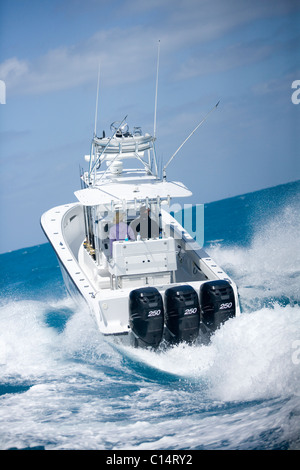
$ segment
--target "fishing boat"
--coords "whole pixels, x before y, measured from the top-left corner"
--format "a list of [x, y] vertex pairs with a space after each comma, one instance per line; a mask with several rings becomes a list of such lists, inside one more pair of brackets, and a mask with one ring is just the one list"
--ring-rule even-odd
[[[81, 188], [75, 192], [76, 202], [52, 208], [41, 216], [41, 225], [58, 258], [65, 283], [71, 295], [83, 299], [87, 303], [99, 330], [104, 335], [126, 338], [133, 346], [156, 348], [161, 344], [172, 344], [184, 341], [189, 343], [196, 341], [206, 333], [210, 335], [226, 321], [240, 313], [237, 287], [233, 281], [203, 249], [197, 239], [180, 222], [172, 210], [175, 200], [190, 197], [193, 193], [181, 182], [167, 180], [166, 169], [177, 151], [172, 156], [159, 176], [155, 145], [156, 137], [147, 133], [143, 134], [140, 127], [129, 128], [126, 118], [112, 124], [110, 137], [98, 137], [94, 132], [90, 154], [84, 157], [89, 166], [81, 175]], [[196, 221], [200, 232], [203, 221], [200, 215]], [[189, 215], [194, 213], [189, 205]], [[194, 130], [205, 120], [207, 115]]]
[[89, 168], [81, 172], [81, 188], [75, 192], [76, 202], [55, 207], [44, 213], [41, 218], [41, 227], [57, 255], [66, 287], [73, 298], [85, 301], [101, 333], [108, 337], [120, 339], [136, 347], [157, 348], [161, 345], [177, 344], [182, 341], [191, 343], [208, 338], [227, 320], [240, 314], [237, 286], [232, 280], [203, 249], [204, 234], [203, 205], [189, 206], [173, 203], [192, 196], [191, 192], [182, 182], [168, 181], [166, 169], [184, 145], [217, 107], [218, 102], [197, 125], [169, 159], [160, 173], [155, 146], [159, 51], [158, 49], [153, 135], [143, 133], [141, 127], [129, 128], [126, 115], [123, 120], [113, 122], [110, 127], [111, 135], [107, 138], [104, 130], [101, 137], [97, 136], [97, 116], [99, 85], [99, 72], [96, 103], [95, 126], [89, 154], [84, 157]]

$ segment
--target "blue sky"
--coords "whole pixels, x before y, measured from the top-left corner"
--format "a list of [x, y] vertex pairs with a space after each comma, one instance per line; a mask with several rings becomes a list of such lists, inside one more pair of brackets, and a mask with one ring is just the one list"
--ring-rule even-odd
[[130, 127], [139, 126], [146, 132], [153, 132], [157, 44], [161, 40], [157, 120], [157, 155], [165, 162], [210, 109], [220, 100], [220, 105], [183, 148], [169, 166], [168, 179], [182, 180], [193, 192], [192, 203], [203, 203], [234, 196], [300, 179], [300, 140], [299, 136], [300, 106], [292, 103], [292, 82], [300, 79], [300, 2], [285, 0], [151, 0], [106, 1], [98, 0], [0, 0], [0, 79], [6, 83], [6, 104], [0, 104], [0, 151], [1, 165], [0, 194], [1, 228], [0, 253], [45, 242], [39, 223], [41, 213], [54, 206], [75, 201], [74, 191], [80, 188], [79, 165], [85, 166], [83, 156], [89, 152], [94, 125], [98, 64], [100, 63], [100, 91], [97, 129], [100, 135], [104, 128], [108, 134], [111, 122], [122, 119], [127, 114]]

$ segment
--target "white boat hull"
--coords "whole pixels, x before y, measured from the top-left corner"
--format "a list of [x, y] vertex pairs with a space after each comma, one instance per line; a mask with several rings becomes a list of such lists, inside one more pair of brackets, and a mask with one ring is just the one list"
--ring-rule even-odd
[[[86, 302], [97, 324], [99, 331], [104, 335], [127, 335], [130, 331], [128, 304], [129, 295], [133, 288], [143, 287], [143, 282], [130, 284], [125, 287], [116, 289], [107, 284], [107, 279], [98, 274], [96, 263], [84, 249], [83, 244], [85, 237], [83, 207], [79, 202], [56, 207], [43, 214], [41, 220], [41, 225], [58, 258], [66, 286], [70, 294], [75, 300], [82, 299]], [[183, 274], [187, 272], [182, 269], [182, 275], [179, 269], [174, 282], [166, 281], [163, 275], [151, 281], [158, 291], [163, 295], [166, 289], [172, 286], [188, 284], [198, 292], [202, 284], [208, 281], [225, 280], [229, 282], [232, 287], [235, 298], [235, 316], [239, 315], [240, 311], [237, 288], [233, 281], [227, 275], [207, 254], [204, 250], [200, 248], [169, 213], [163, 211], [163, 224], [172, 224], [175, 238], [177, 232], [183, 235], [181, 242], [183, 248], [188, 255], [186, 263], [196, 267], [196, 273], [186, 280]], [[189, 244], [190, 250], [186, 249]]]

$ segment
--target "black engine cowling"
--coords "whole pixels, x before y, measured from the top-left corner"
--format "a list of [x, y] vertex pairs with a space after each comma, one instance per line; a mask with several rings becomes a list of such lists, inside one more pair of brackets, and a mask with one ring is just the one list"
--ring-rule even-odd
[[164, 323], [164, 310], [162, 296], [156, 288], [152, 287], [145, 287], [131, 291], [129, 297], [129, 323], [132, 333], [132, 343], [137, 347], [157, 347], [161, 341], [163, 335]]
[[201, 285], [199, 299], [200, 297], [201, 318], [202, 322], [209, 331], [213, 332], [219, 328], [225, 321], [235, 316], [235, 296], [231, 285], [226, 280], [217, 280], [215, 281], [208, 281]]
[[165, 322], [166, 326], [165, 335], [166, 340], [173, 343], [177, 343], [181, 341], [192, 342], [198, 337], [200, 321], [200, 311], [198, 295], [191, 285], [185, 285], [175, 287], [165, 290]]

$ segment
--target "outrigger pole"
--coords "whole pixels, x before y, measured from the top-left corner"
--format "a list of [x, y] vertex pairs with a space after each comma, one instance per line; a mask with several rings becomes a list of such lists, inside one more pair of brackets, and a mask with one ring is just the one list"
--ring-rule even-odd
[[156, 82], [155, 100], [154, 118], [154, 130], [153, 135], [155, 139], [156, 136], [156, 123], [157, 105], [157, 100], [158, 82], [159, 62], [160, 48], [160, 41], [159, 39], [158, 46], [157, 64]]
[[[99, 61], [98, 70], [97, 91], [96, 98], [95, 111], [94, 128], [94, 132], [93, 139], [95, 138], [96, 136], [97, 124], [98, 108], [99, 90], [100, 72], [100, 63]], [[89, 172], [89, 184], [90, 182], [90, 177], [92, 169], [92, 156], [93, 144], [93, 140], [92, 141], [90, 152]]]
[[217, 103], [207, 114], [201, 121], [194, 129], [184, 141], [178, 148], [163, 168], [163, 178], [165, 181], [166, 177], [166, 169], [169, 164], [173, 159], [179, 151], [188, 140], [195, 132], [205, 121], [208, 117], [210, 113], [216, 109], [220, 101], [217, 102]]
[[98, 69], [98, 73], [97, 90], [96, 101], [95, 112], [95, 116], [94, 133], [94, 137], [96, 137], [97, 120], [98, 108], [98, 104], [99, 90], [100, 72], [100, 62], [99, 64]]

